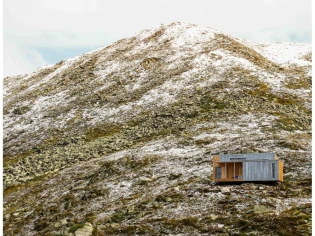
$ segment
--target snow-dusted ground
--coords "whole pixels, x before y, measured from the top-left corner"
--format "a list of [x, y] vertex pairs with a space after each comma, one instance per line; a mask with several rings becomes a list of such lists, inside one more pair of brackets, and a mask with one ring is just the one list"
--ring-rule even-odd
[[[295, 90], [289, 89], [284, 86], [286, 75], [280, 72], [270, 72], [262, 69], [245, 59], [237, 57], [226, 50], [216, 50], [209, 53], [203, 53], [204, 47], [211, 45], [215, 42], [216, 35], [221, 32], [202, 26], [180, 23], [175, 23], [169, 26], [160, 27], [140, 32], [133, 41], [133, 48], [125, 53], [126, 58], [148, 51], [147, 57], [163, 57], [164, 51], [159, 52], [157, 48], [166, 46], [162, 43], [170, 39], [169, 50], [170, 54], [163, 59], [168, 71], [178, 66], [183, 67], [182, 60], [191, 54], [193, 59], [189, 61], [191, 69], [177, 76], [170, 77], [160, 85], [146, 92], [138, 100], [129, 102], [116, 107], [106, 104], [100, 107], [90, 107], [83, 110], [83, 117], [89, 117], [88, 125], [98, 125], [105, 121], [125, 122], [131, 114], [136, 115], [147, 109], [154, 107], [162, 107], [177, 102], [180, 95], [188, 92], [196, 87], [207, 87], [222, 79], [220, 75], [232, 67], [239, 67], [249, 71], [252, 75], [256, 76], [263, 82], [267, 83], [275, 93], [283, 92], [292, 93], [307, 100], [310, 96], [310, 90], [305, 89]], [[61, 92], [57, 90], [56, 94], [39, 96], [33, 100], [26, 99], [22, 96], [45, 84], [49, 84], [64, 71], [72, 67], [78, 62], [83, 63], [93, 56], [98, 55], [99, 57], [95, 71], [96, 78], [88, 83], [97, 84], [99, 80], [103, 85], [95, 87], [94, 93], [104, 91], [116, 83], [108, 78], [114, 74], [123, 78], [126, 92], [131, 94], [145, 86], [149, 72], [140, 67], [141, 60], [137, 59], [132, 61], [114, 60], [108, 60], [107, 58], [122, 47], [127, 46], [129, 42], [114, 43], [111, 47], [104, 47], [84, 55], [65, 60], [60, 67], [19, 93], [21, 99], [12, 107], [10, 111], [19, 106], [28, 106], [32, 109], [21, 116], [4, 115], [4, 128], [5, 136], [24, 130], [28, 133], [35, 133], [38, 129], [45, 130], [49, 126], [42, 120], [34, 119], [30, 125], [29, 119], [43, 113], [49, 109], [49, 103], [54, 106], [67, 107], [77, 98], [69, 96], [70, 89]], [[306, 61], [303, 57], [312, 51], [310, 45], [287, 43], [263, 44], [236, 39], [241, 43], [255, 50], [268, 59], [280, 65], [287, 66], [293, 65], [298, 66], [310, 66], [311, 62]], [[11, 90], [38, 73], [40, 69], [19, 79], [12, 78], [6, 79], [4, 86], [5, 92], [4, 105], [9, 104], [14, 97], [6, 98]], [[68, 115], [64, 114], [64, 120], [56, 119], [55, 124], [49, 121], [50, 127], [63, 128], [61, 124], [66, 124]], [[137, 75], [137, 80], [128, 81], [127, 77]], [[155, 34], [159, 34], [148, 42], [145, 40]], [[76, 114], [74, 106], [69, 113]], [[233, 86], [233, 80], [239, 78], [229, 78]], [[20, 122], [22, 116], [24, 124]]]
[[[270, 88], [271, 92], [280, 98], [288, 94], [297, 96], [299, 104], [293, 110], [299, 115], [311, 107], [311, 88], [289, 88], [285, 86], [288, 80], [294, 81], [304, 76], [311, 77], [311, 63], [304, 57], [311, 52], [311, 45], [285, 43], [265, 44], [229, 37], [260, 54], [281, 69], [275, 71], [261, 67], [251, 59], [240, 56], [227, 49], [216, 47], [220, 32], [206, 27], [182, 23], [175, 23], [170, 25], [143, 31], [131, 38], [121, 40], [110, 46], [101, 48], [87, 54], [66, 60], [58, 65], [39, 69], [28, 75], [6, 78], [4, 82], [4, 124], [5, 154], [20, 154], [29, 149], [41, 145], [42, 141], [53, 138], [59, 138], [58, 132], [70, 133], [75, 137], [74, 129], [84, 133], [85, 129], [103, 127], [104, 124], [122, 125], [135, 120], [143, 113], [170, 107], [175, 103], [188, 102], [186, 109], [194, 103], [198, 104], [201, 96], [212, 95], [211, 86], [227, 81], [229, 87], [216, 90], [217, 99], [226, 94], [242, 94], [245, 85], [239, 85], [245, 77], [250, 76]], [[62, 198], [70, 194], [80, 200], [82, 204], [71, 209], [74, 214], [81, 214], [94, 212], [97, 220], [101, 220], [111, 215], [118, 209], [134, 206], [149, 198], [153, 206], [155, 197], [162, 195], [173, 194], [186, 197], [180, 202], [167, 204], [155, 211], [155, 215], [150, 214], [141, 217], [142, 220], [165, 217], [200, 217], [204, 214], [216, 214], [222, 210], [217, 202], [227, 197], [221, 192], [219, 187], [206, 184], [212, 174], [211, 155], [216, 153], [240, 151], [275, 152], [288, 163], [286, 167], [285, 176], [298, 179], [308, 179], [311, 170], [310, 157], [311, 157], [310, 130], [273, 130], [279, 119], [276, 113], [267, 111], [252, 112], [246, 110], [229, 117], [229, 113], [216, 120], [206, 116], [176, 134], [169, 134], [152, 138], [120, 151], [105, 155], [101, 154], [97, 158], [64, 166], [55, 173], [48, 172], [49, 179], [40, 180], [41, 187], [37, 193], [36, 186], [8, 194], [4, 200], [4, 204], [15, 204], [22, 208], [25, 199], [21, 197], [31, 189], [37, 194], [27, 197], [29, 201], [45, 206], [64, 204]], [[285, 194], [279, 192], [277, 187], [264, 186], [265, 194], [260, 190], [234, 186], [231, 190], [231, 199], [237, 200], [253, 194], [256, 198], [236, 204], [236, 208], [246, 211], [257, 205], [263, 204], [277, 214], [295, 205], [311, 202], [308, 194], [285, 198]], [[84, 194], [89, 194], [87, 185], [92, 185], [92, 190], [104, 190], [104, 196], [93, 198], [85, 202], [81, 201]], [[132, 169], [128, 164], [128, 160], [141, 163], [147, 157], [153, 157], [152, 162], [138, 169]], [[114, 166], [114, 172], [106, 176], [106, 162]], [[279, 198], [265, 198], [269, 194], [279, 194]], [[24, 226], [25, 230], [32, 236], [32, 227]], [[224, 228], [223, 224], [213, 223], [214, 227]], [[51, 68], [50, 74], [39, 75]], [[299, 191], [299, 186], [289, 186], [294, 190]], [[288, 109], [288, 114], [289, 119], [294, 111]], [[40, 162], [34, 158], [34, 167]], [[293, 68], [298, 68], [297, 72], [289, 72]], [[236, 106], [238, 101], [228, 101]], [[89, 103], [89, 99], [95, 99], [95, 103]], [[71, 150], [67, 150], [66, 156], [71, 154]], [[59, 152], [64, 149], [53, 147]], [[303, 169], [300, 161], [303, 157]], [[306, 120], [310, 117], [299, 117]], [[18, 108], [26, 108], [20, 112]], [[93, 176], [102, 178], [95, 180]], [[143, 66], [147, 61], [148, 67]], [[70, 145], [73, 149], [76, 144]], [[80, 153], [81, 157], [86, 153]]]
[[[218, 202], [228, 197], [220, 191], [221, 187], [204, 184], [199, 181], [213, 175], [209, 155], [205, 153], [210, 148], [193, 145], [182, 146], [174, 136], [169, 137], [147, 143], [143, 146], [121, 151], [96, 159], [88, 161], [60, 171], [50, 179], [42, 183], [43, 189], [37, 194], [42, 197], [37, 200], [37, 206], [44, 205], [48, 208], [56, 204], [63, 204], [62, 199], [69, 195], [79, 199], [86, 193], [87, 189], [106, 190], [106, 197], [96, 197], [71, 208], [74, 214], [85, 214], [93, 212], [97, 221], [101, 222], [113, 215], [119, 209], [132, 209], [143, 201], [149, 199], [149, 205], [154, 203], [154, 199], [161, 195], [176, 194], [185, 197], [175, 205], [171, 203], [156, 211], [152, 214], [147, 214], [141, 217], [141, 221], [164, 218], [170, 219], [192, 217], [203, 217], [211, 212], [212, 217], [218, 217], [222, 209]], [[280, 197], [265, 197], [266, 194], [278, 191], [276, 186], [260, 185], [263, 190], [257, 190], [254, 185], [248, 189], [237, 185], [228, 187], [231, 192], [229, 200], [238, 202], [235, 206], [241, 212], [251, 210], [258, 206], [267, 206], [266, 210], [278, 215], [294, 206], [312, 202], [309, 197], [298, 196], [289, 198]], [[120, 174], [113, 174], [109, 176], [104, 176], [91, 186], [91, 178], [99, 173], [107, 173], [103, 163], [124, 163], [127, 156], [138, 162], [149, 156], [159, 157], [156, 161], [138, 170], [132, 170], [126, 166], [118, 164], [114, 164]], [[248, 130], [255, 126], [254, 117], [244, 117], [244, 121], [248, 118], [253, 122], [247, 126]], [[224, 136], [219, 133], [213, 136], [219, 139], [230, 139], [229, 135]], [[137, 185], [143, 179], [149, 181], [147, 185]], [[173, 181], [168, 177], [175, 174], [180, 177]], [[203, 133], [195, 138], [209, 137]], [[38, 198], [36, 196], [30, 196], [27, 201]], [[10, 202], [10, 198], [3, 201], [5, 205]], [[230, 214], [226, 209], [224, 214]], [[27, 211], [21, 215], [31, 213]]]
[[259, 43], [246, 40], [237, 38], [237, 40], [243, 44], [252, 48], [256, 51], [261, 54], [268, 59], [280, 65], [287, 66], [291, 65], [300, 66], [311, 66], [312, 64], [311, 62], [306, 60], [304, 57], [312, 51], [312, 44], [290, 43], [285, 43], [281, 42], [277, 43]]

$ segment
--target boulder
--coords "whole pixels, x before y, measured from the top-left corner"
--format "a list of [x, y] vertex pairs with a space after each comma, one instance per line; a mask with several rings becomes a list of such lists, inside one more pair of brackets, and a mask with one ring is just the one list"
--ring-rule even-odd
[[230, 193], [230, 189], [227, 187], [222, 187], [221, 189], [221, 193], [225, 194]]
[[168, 197], [166, 198], [166, 202], [172, 202], [174, 200], [172, 198]]
[[60, 221], [61, 225], [67, 225], [68, 223], [67, 219], [64, 219]]
[[4, 217], [7, 222], [10, 218], [12, 216], [10, 214], [6, 214]]
[[215, 221], [219, 216], [211, 214], [210, 217], [211, 220], [214, 221]]
[[56, 228], [60, 228], [62, 226], [60, 222], [59, 221], [55, 223], [54, 227]]
[[75, 231], [74, 235], [77, 236], [92, 236], [93, 228], [93, 226], [89, 223], [85, 223], [84, 227], [83, 228], [79, 228], [79, 229]]
[[254, 213], [258, 214], [259, 213], [263, 213], [267, 211], [267, 208], [266, 207], [262, 205], [257, 205], [259, 206], [255, 206], [254, 209]]
[[140, 177], [139, 180], [142, 181], [147, 182], [151, 182], [154, 180], [146, 177]]
[[112, 223], [109, 225], [113, 228], [116, 228], [120, 225], [117, 223]]

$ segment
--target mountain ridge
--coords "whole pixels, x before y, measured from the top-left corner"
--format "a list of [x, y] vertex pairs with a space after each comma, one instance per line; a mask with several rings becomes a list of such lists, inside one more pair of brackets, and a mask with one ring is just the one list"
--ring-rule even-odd
[[[134, 227], [135, 215], [139, 215], [137, 223], [144, 222], [143, 230], [148, 234], [165, 232], [186, 234], [208, 232], [218, 233], [237, 232], [237, 216], [230, 212], [228, 218], [206, 219], [207, 214], [217, 215], [220, 210], [227, 210], [219, 202], [226, 197], [217, 186], [209, 187], [211, 179], [211, 155], [218, 153], [275, 152], [285, 161], [285, 179], [287, 190], [282, 186], [260, 186], [268, 192], [253, 191], [257, 199], [244, 204], [243, 208], [249, 210], [258, 204], [275, 213], [279, 221], [286, 217], [294, 222], [295, 218], [286, 212], [286, 204], [292, 207], [299, 203], [308, 204], [310, 193], [309, 178], [311, 167], [311, 45], [281, 43], [277, 44], [263, 44], [232, 37], [206, 27], [182, 23], [175, 23], [143, 31], [132, 37], [120, 40], [111, 45], [81, 56], [62, 61], [50, 67], [38, 70], [25, 76], [4, 78], [4, 158], [5, 214], [14, 214], [16, 208], [24, 208], [27, 202], [36, 202], [40, 210], [26, 209], [22, 215], [28, 217], [27, 223], [4, 221], [7, 229], [16, 230], [16, 236], [26, 231], [32, 235], [68, 230], [81, 220], [91, 223], [95, 231], [100, 223], [104, 229], [99, 229], [99, 233], [113, 234]], [[232, 199], [247, 197], [253, 186], [245, 187], [230, 186]], [[116, 207], [105, 201], [117, 203], [123, 199], [128, 206], [148, 213], [149, 217], [126, 212], [124, 206]], [[173, 219], [169, 213], [178, 211], [176, 204], [185, 208], [184, 221], [180, 218]], [[172, 220], [180, 225], [189, 222], [193, 224], [182, 232], [172, 226]], [[263, 196], [275, 196], [278, 206], [270, 206], [272, 199], [263, 204]], [[69, 220], [62, 226], [54, 227], [56, 218]], [[306, 216], [306, 222], [294, 223], [309, 230], [309, 221]], [[88, 205], [97, 204], [91, 220], [87, 215], [92, 214]], [[197, 217], [203, 203], [212, 211], [202, 210], [202, 217]], [[46, 214], [43, 205], [54, 207], [53, 213]], [[31, 191], [23, 201], [18, 199], [24, 191]], [[80, 204], [88, 209], [78, 218]], [[106, 205], [106, 213], [102, 212], [97, 200]], [[188, 201], [192, 197], [199, 207], [195, 208]], [[271, 228], [261, 227], [258, 232], [270, 232]], [[63, 205], [65, 201], [72, 204], [71, 210]], [[144, 201], [147, 207], [143, 208], [137, 204]], [[83, 168], [88, 168], [88, 172], [79, 172]], [[298, 233], [291, 228], [287, 233]], [[202, 225], [202, 219], [206, 220], [207, 225]], [[192, 191], [199, 193], [189, 197]], [[149, 228], [150, 220], [155, 226]], [[134, 194], [139, 197], [129, 200]], [[45, 194], [49, 198], [39, 199]], [[154, 214], [161, 216], [158, 221]], [[230, 200], [226, 204], [232, 207]], [[228, 225], [222, 222], [232, 221]], [[20, 225], [24, 231], [19, 232]], [[304, 169], [299, 168], [302, 162]]]

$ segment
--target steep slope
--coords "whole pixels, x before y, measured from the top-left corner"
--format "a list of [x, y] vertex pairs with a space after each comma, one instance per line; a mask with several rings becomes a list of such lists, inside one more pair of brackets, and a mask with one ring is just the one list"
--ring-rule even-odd
[[[141, 32], [136, 36], [118, 41], [112, 45], [81, 56], [62, 61], [53, 66], [39, 69], [31, 74], [4, 79], [4, 213], [5, 217], [4, 228], [7, 235], [42, 235], [65, 234], [91, 223], [94, 235], [125, 234], [213, 234], [251, 232], [264, 235], [274, 232], [280, 235], [295, 235], [310, 232], [311, 174], [311, 45], [282, 43], [274, 44], [262, 44], [239, 39], [205, 27], [181, 23], [174, 23]], [[212, 161], [211, 155], [219, 153], [241, 153], [245, 152], [275, 152], [284, 160], [285, 184], [277, 186], [245, 184], [237, 186], [230, 185], [230, 194], [222, 194], [219, 186], [211, 186]]]

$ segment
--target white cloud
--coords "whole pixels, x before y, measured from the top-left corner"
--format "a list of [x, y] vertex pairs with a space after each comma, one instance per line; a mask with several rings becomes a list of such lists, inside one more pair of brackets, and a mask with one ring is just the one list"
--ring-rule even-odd
[[30, 1], [20, 0], [4, 0], [4, 39], [26, 50], [32, 48], [36, 51], [39, 47], [53, 48], [86, 47], [105, 46], [121, 38], [132, 36], [141, 30], [153, 27], [163, 23], [167, 24], [178, 21], [205, 25], [235, 36], [263, 42], [294, 41], [311, 43], [311, 0], [222, 0], [218, 1], [202, 0], [189, 1], [185, 0], [136, 0], [132, 1], [124, 0], [107, 1], [101, 0], [34, 0]]
[[30, 1], [18, 0], [5, 0], [4, 9], [4, 35], [16, 35], [14, 36], [33, 34], [32, 40], [34, 44], [38, 41], [42, 43], [47, 35], [53, 34], [55, 38], [54, 43], [59, 46], [66, 46], [71, 39], [64, 39], [65, 32], [74, 35], [80, 35], [80, 42], [85, 45], [92, 42], [89, 37], [81, 37], [84, 34], [93, 34], [95, 41], [100, 41], [96, 35], [105, 35], [117, 39], [132, 35], [143, 29], [149, 28], [163, 23], [167, 24], [176, 21], [181, 21], [205, 25], [231, 34], [243, 35], [245, 33], [253, 39], [259, 40], [255, 33], [263, 31], [273, 36], [268, 40], [272, 41], [276, 38], [287, 37], [285, 32], [278, 29], [288, 28], [293, 32], [311, 32], [311, 0], [223, 0], [219, 1], [199, 0], [193, 2], [182, 0], [137, 0], [133, 1], [121, 0], [111, 1], [89, 0], [34, 0]]
[[78, 13], [93, 12], [98, 11], [100, 7], [99, 2], [98, 0], [66, 0], [68, 1], [62, 0], [52, 0], [54, 1], [48, 0], [43, 0], [39, 2], [43, 8], [49, 10], [54, 10], [72, 13]]
[[43, 58], [39, 52], [33, 49], [27, 49], [23, 47], [20, 47], [6, 40], [5, 39], [3, 43], [4, 47], [4, 51], [3, 60], [4, 69], [3, 73], [4, 77], [13, 75], [24, 74], [36, 69], [37, 68], [48, 64], [46, 62]]

